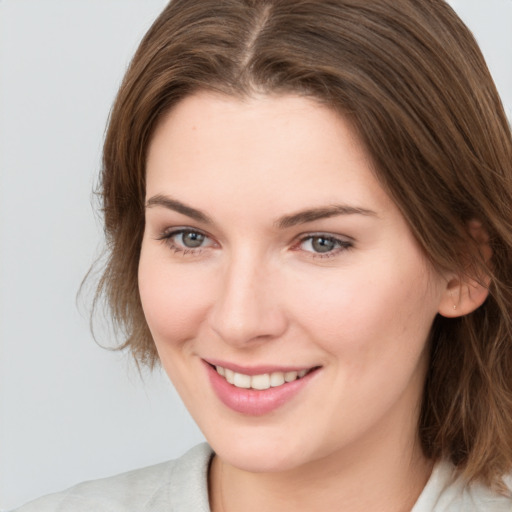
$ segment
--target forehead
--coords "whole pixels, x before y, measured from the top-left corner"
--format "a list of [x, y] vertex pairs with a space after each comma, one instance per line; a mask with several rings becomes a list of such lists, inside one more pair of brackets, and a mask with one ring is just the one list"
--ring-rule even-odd
[[285, 209], [296, 209], [300, 202], [340, 203], [340, 201], [377, 203], [389, 201], [374, 176], [369, 156], [348, 120], [313, 99], [293, 95], [277, 96], [258, 96], [242, 99], [202, 92], [185, 98], [170, 111], [157, 128], [149, 148], [147, 163], [147, 196], [166, 193], [179, 194], [189, 201], [202, 194], [202, 200], [219, 205], [219, 198], [246, 208], [256, 199], [269, 205], [279, 203]]

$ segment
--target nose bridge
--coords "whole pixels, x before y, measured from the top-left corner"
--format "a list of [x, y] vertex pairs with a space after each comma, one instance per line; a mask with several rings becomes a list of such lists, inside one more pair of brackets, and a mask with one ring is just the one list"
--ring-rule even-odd
[[279, 335], [286, 329], [286, 320], [275, 287], [275, 271], [272, 271], [270, 262], [249, 247], [245, 247], [233, 252], [226, 262], [222, 273], [219, 277], [217, 297], [212, 309], [210, 321], [212, 329], [225, 341], [231, 344], [243, 345], [250, 341], [268, 339]]

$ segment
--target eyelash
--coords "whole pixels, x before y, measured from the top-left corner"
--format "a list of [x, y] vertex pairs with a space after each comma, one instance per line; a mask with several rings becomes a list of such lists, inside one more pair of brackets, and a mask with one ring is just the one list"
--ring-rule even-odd
[[189, 228], [183, 228], [179, 229], [168, 231], [163, 232], [157, 239], [163, 242], [171, 249], [176, 253], [181, 253], [183, 256], [188, 255], [199, 255], [206, 247], [188, 248], [185, 246], [180, 246], [173, 240], [176, 236], [185, 234], [186, 233], [194, 234], [202, 236], [205, 240], [209, 240], [211, 238], [201, 231]]
[[[322, 239], [325, 241], [334, 243], [335, 248], [324, 253], [306, 250], [303, 251], [308, 253], [311, 258], [328, 258], [336, 256], [340, 253], [349, 250], [353, 248], [353, 242], [348, 240], [341, 239], [325, 233], [314, 233], [312, 234], [302, 235], [296, 243], [292, 246], [292, 250], [299, 251], [304, 244], [309, 241], [311, 244], [316, 239]], [[201, 246], [194, 248], [188, 248], [182, 245], [178, 245], [174, 240], [175, 237], [188, 233], [191, 234], [199, 235], [206, 240], [212, 240], [209, 236], [199, 230], [188, 228], [182, 228], [164, 232], [156, 239], [163, 242], [176, 253], [180, 253], [184, 256], [196, 256], [211, 246]]]
[[345, 251], [349, 250], [353, 248], [353, 242], [348, 240], [339, 238], [325, 233], [314, 233], [303, 236], [299, 239], [298, 243], [294, 245], [294, 250], [300, 250], [301, 246], [307, 242], [313, 243], [313, 240], [318, 239], [322, 239], [325, 241], [331, 242], [336, 246], [331, 250], [325, 253], [310, 251], [305, 251], [310, 254], [312, 258], [327, 258], [334, 257]]

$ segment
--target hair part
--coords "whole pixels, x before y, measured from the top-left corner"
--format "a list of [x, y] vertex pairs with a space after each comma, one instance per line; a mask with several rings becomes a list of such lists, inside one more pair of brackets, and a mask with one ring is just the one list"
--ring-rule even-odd
[[[432, 264], [439, 269], [449, 269], [463, 276], [487, 276], [491, 283], [489, 297], [475, 313], [459, 318], [436, 317], [431, 334], [431, 356], [420, 416], [419, 433], [425, 455], [432, 459], [449, 458], [471, 480], [479, 479], [491, 486], [500, 486], [501, 476], [512, 469], [512, 170], [512, 136], [500, 99], [481, 53], [470, 31], [443, 0], [321, 0], [173, 0], [156, 20], [140, 44], [123, 81], [111, 113], [104, 147], [101, 192], [109, 257], [95, 297], [104, 296], [125, 339], [120, 348], [129, 348], [137, 360], [153, 367], [158, 356], [143, 314], [138, 288], [137, 271], [144, 226], [145, 176], [146, 156], [152, 135], [161, 118], [183, 98], [203, 89], [242, 98], [256, 94], [298, 94], [316, 99], [350, 119], [372, 158], [376, 176], [397, 204]], [[491, 265], [483, 259], [478, 243], [468, 234], [468, 222], [478, 218], [489, 236], [493, 255]]]

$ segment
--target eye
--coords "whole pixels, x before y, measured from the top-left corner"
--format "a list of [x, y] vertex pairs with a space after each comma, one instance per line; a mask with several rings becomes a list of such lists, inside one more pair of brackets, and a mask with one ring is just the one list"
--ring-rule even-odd
[[310, 235], [301, 239], [299, 245], [300, 249], [313, 254], [313, 256], [333, 256], [344, 250], [351, 248], [353, 245], [351, 241], [344, 240], [325, 234], [320, 234], [316, 235]]
[[202, 246], [206, 238], [206, 236], [202, 233], [194, 231], [182, 231], [182, 232], [174, 235], [175, 242], [179, 243], [185, 247], [190, 248], [197, 248]]
[[164, 241], [172, 249], [176, 252], [184, 252], [185, 254], [197, 252], [202, 249], [210, 247], [214, 245], [214, 242], [205, 234], [199, 231], [191, 229], [178, 229], [176, 230], [168, 231], [162, 234], [158, 239]]

